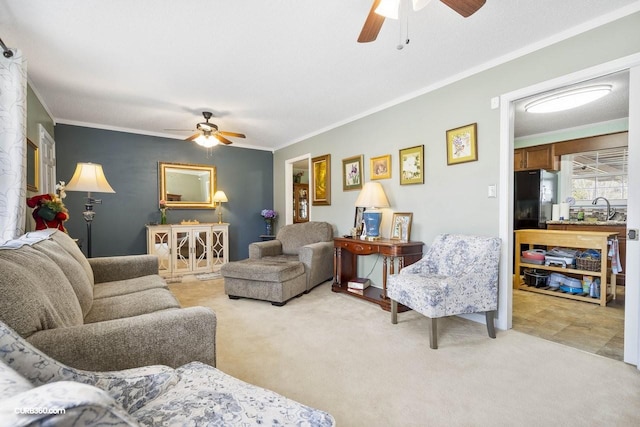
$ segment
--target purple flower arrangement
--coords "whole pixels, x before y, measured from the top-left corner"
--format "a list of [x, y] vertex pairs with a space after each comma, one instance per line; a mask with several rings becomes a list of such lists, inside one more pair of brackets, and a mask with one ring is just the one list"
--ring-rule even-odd
[[277, 216], [277, 212], [271, 209], [264, 209], [261, 211], [261, 215], [266, 221], [266, 219], [270, 219], [272, 220], [276, 218]]

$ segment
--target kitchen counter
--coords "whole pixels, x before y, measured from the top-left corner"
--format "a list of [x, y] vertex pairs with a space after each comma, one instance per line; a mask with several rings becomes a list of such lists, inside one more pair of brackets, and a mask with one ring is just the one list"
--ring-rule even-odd
[[594, 221], [584, 220], [580, 221], [576, 220], [560, 220], [556, 221], [547, 221], [546, 224], [549, 225], [570, 225], [593, 226], [626, 226], [626, 221], [615, 220], [603, 221]]

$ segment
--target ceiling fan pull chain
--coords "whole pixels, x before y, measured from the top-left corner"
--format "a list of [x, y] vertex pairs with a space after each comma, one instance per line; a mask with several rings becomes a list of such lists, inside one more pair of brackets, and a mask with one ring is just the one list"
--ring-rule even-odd
[[397, 50], [402, 50], [405, 44], [408, 45], [410, 40], [409, 39], [409, 1], [404, 2], [405, 6], [404, 16], [405, 20], [406, 32], [406, 39], [403, 35], [402, 15], [399, 20], [400, 22], [399, 29], [399, 42], [397, 46]]

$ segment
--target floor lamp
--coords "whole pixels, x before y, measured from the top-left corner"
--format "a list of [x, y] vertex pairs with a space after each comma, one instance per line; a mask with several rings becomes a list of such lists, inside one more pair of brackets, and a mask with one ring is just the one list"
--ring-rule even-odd
[[92, 242], [91, 237], [92, 233], [91, 228], [92, 222], [95, 216], [95, 212], [93, 209], [93, 204], [101, 204], [103, 200], [95, 199], [91, 196], [91, 192], [112, 193], [116, 193], [106, 179], [101, 165], [93, 163], [78, 163], [75, 171], [71, 179], [64, 189], [67, 191], [87, 191], [87, 200], [83, 214], [84, 219], [87, 227], [87, 257], [92, 258]]

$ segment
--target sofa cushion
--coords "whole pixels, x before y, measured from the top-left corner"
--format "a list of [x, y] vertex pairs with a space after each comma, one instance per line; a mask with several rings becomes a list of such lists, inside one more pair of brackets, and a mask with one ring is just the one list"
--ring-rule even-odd
[[301, 247], [313, 243], [331, 241], [333, 240], [333, 229], [330, 223], [324, 222], [309, 222], [305, 223], [293, 224], [282, 227], [275, 238], [282, 243], [282, 253], [288, 255], [297, 255]]
[[151, 275], [147, 276], [139, 277], [133, 279], [129, 279], [110, 282], [99, 283], [95, 283], [93, 297], [96, 299], [106, 298], [121, 295], [125, 295], [150, 289], [168, 289], [165, 281], [158, 275]]
[[42, 253], [55, 262], [65, 274], [74, 291], [82, 310], [83, 317], [90, 311], [93, 301], [93, 285], [79, 262], [68, 254], [58, 243], [52, 240], [46, 240], [32, 246], [36, 250]]
[[67, 234], [61, 231], [57, 231], [51, 235], [51, 239], [56, 243], [76, 260], [84, 270], [92, 286], [94, 283], [94, 277], [92, 269], [89, 262], [80, 249], [75, 241]]
[[163, 289], [149, 289], [131, 294], [106, 297], [94, 300], [92, 308], [84, 320], [85, 324], [105, 321], [136, 316], [166, 309], [180, 308], [179, 303], [169, 290]]
[[229, 277], [256, 281], [261, 282], [284, 282], [304, 274], [304, 267], [302, 263], [296, 260], [290, 261], [285, 258], [279, 259], [276, 257], [269, 257], [275, 259], [261, 259], [257, 260], [249, 259], [228, 263], [222, 266], [221, 273], [225, 278]]
[[4, 249], [0, 251], [0, 319], [11, 327], [23, 337], [27, 337], [40, 330], [74, 326], [83, 324], [82, 310], [72, 286], [61, 268], [56, 265], [54, 261], [45, 254], [28, 245], [18, 249]]

